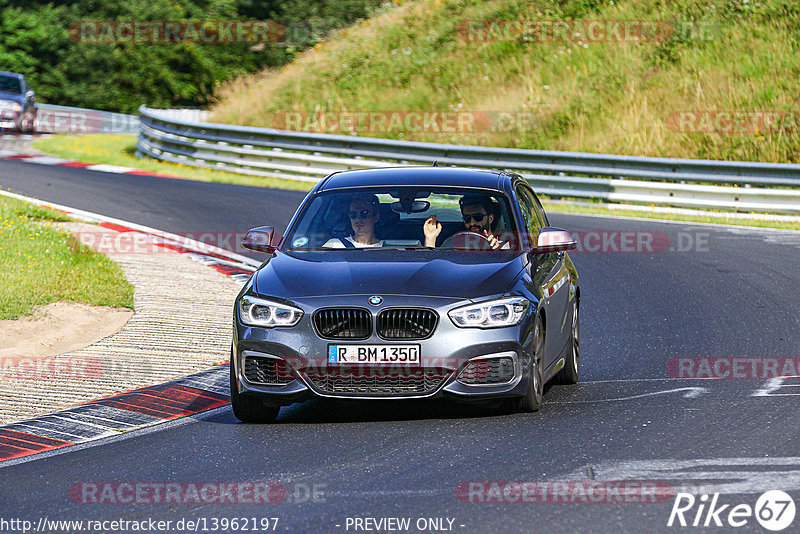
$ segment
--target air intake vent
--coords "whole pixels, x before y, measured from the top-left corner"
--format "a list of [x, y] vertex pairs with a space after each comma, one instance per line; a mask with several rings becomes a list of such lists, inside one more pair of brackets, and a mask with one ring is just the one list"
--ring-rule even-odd
[[372, 332], [371, 315], [368, 310], [357, 308], [331, 308], [317, 311], [314, 317], [314, 325], [318, 335], [326, 339], [337, 339], [360, 340], [369, 338]]
[[434, 311], [426, 309], [388, 309], [381, 312], [377, 319], [377, 329], [379, 337], [388, 340], [404, 340], [423, 339], [429, 337], [433, 332], [437, 323], [437, 315]]
[[500, 358], [478, 359], [472, 361], [462, 370], [457, 380], [462, 383], [470, 385], [487, 385], [504, 384], [510, 382], [515, 377], [514, 360], [509, 357], [498, 357]]
[[244, 375], [247, 380], [252, 383], [271, 385], [285, 385], [291, 382], [295, 379], [287, 363], [281, 359], [251, 356], [247, 355], [244, 361]]
[[304, 373], [315, 388], [325, 393], [346, 396], [418, 396], [433, 393], [447, 378], [452, 371], [440, 368], [386, 368], [371, 366], [365, 366], [352, 369], [347, 368], [317, 369]]

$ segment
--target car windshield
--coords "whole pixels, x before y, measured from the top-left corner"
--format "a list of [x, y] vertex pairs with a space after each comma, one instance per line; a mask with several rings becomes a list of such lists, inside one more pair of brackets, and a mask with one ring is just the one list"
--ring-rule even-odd
[[[471, 189], [404, 188], [396, 187], [323, 192], [315, 196], [304, 208], [284, 241], [284, 249], [296, 251], [346, 249], [358, 250], [383, 249], [417, 250], [421, 249], [464, 250], [517, 250], [516, 229], [507, 198], [502, 193]], [[428, 220], [427, 236], [424, 228]]]
[[19, 78], [12, 76], [4, 75], [0, 75], [0, 91], [12, 93], [21, 94], [22, 90], [20, 80]]

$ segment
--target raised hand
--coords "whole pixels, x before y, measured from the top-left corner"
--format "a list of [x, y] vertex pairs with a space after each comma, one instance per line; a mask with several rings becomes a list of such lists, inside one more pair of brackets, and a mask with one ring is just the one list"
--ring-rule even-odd
[[437, 237], [438, 237], [442, 230], [442, 224], [438, 223], [435, 215], [432, 215], [424, 222], [423, 229], [425, 237], [425, 247], [435, 247]]

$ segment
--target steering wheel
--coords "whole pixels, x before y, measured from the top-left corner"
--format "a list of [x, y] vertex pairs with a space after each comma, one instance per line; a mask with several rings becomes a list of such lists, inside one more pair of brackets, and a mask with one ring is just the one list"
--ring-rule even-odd
[[457, 250], [492, 250], [492, 246], [487, 236], [473, 231], [464, 230], [456, 233], [445, 240], [440, 247], [445, 248], [451, 248]]

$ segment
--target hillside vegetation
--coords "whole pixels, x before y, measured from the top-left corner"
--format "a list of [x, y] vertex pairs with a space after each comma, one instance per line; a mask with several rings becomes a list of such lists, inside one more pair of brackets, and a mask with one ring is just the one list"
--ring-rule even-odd
[[[794, 0], [531, 0], [526, 2], [510, 0], [397, 0], [370, 19], [335, 33], [285, 66], [242, 77], [219, 88], [212, 120], [228, 123], [300, 129], [440, 142], [654, 156], [800, 162], [800, 120], [796, 114], [800, 97], [800, 4]], [[656, 21], [662, 38], [636, 41], [588, 39], [575, 30], [566, 38], [516, 39], [486, 25], [483, 39], [470, 40], [464, 37], [470, 21]], [[441, 128], [441, 121], [421, 132], [402, 126], [395, 128], [353, 127], [351, 112], [377, 112], [391, 122], [394, 111], [438, 111], [472, 113], [477, 128]], [[322, 129], [317, 119], [321, 113], [329, 113]], [[434, 115], [427, 115], [428, 123], [442, 120]], [[301, 121], [286, 121], [300, 112]]]
[[[382, 0], [172, 0], [165, 2], [146, 0], [0, 0], [0, 70], [24, 73], [41, 102], [132, 113], [143, 103], [153, 107], [195, 107], [208, 105], [218, 82], [229, 80], [239, 75], [285, 64], [293, 59], [297, 52], [315, 44], [331, 29], [344, 27], [369, 14]], [[139, 37], [104, 30], [122, 29], [124, 23], [152, 23], [155, 28], [164, 23], [191, 22], [191, 27], [210, 31], [219, 27], [218, 21], [269, 21], [271, 33], [261, 38], [252, 33], [253, 43], [233, 32], [220, 34], [222, 42], [204, 40], [196, 33], [183, 33], [171, 42], [162, 42], [163, 33], [143, 31]]]

